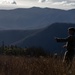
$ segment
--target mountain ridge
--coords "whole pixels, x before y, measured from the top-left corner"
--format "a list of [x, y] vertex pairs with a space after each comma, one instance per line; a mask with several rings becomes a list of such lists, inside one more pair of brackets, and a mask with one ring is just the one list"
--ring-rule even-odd
[[44, 8], [34, 7], [32, 8], [21, 8], [23, 9], [20, 8], [12, 10], [0, 10], [0, 28], [8, 30], [15, 30], [13, 29], [17, 30], [16, 29], [20, 30], [37, 29], [46, 27], [51, 24], [54, 23], [58, 22], [63, 23], [75, 23], [74, 18], [75, 20], [74, 12], [75, 14], [75, 9], [69, 10], [54, 9], [50, 8]]

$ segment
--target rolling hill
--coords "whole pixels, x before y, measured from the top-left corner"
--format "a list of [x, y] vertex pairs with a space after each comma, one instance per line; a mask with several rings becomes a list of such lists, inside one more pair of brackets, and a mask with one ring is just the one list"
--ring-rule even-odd
[[45, 51], [55, 53], [56, 52], [57, 53], [61, 53], [65, 51], [63, 50], [66, 50], [61, 47], [66, 43], [57, 43], [54, 38], [57, 37], [64, 38], [68, 36], [68, 32], [67, 31], [68, 27], [75, 27], [75, 24], [65, 23], [55, 23], [45, 28], [40, 32], [28, 38], [17, 44], [18, 45], [22, 47], [26, 46], [29, 47], [42, 47]]
[[54, 53], [56, 53], [54, 52], [59, 53], [65, 52], [63, 51], [66, 50], [62, 48], [63, 44], [66, 44], [64, 43], [57, 43], [54, 38], [54, 37], [58, 37], [63, 38], [67, 37], [68, 35], [67, 31], [68, 27], [75, 27], [75, 24], [67, 23], [54, 23], [52, 24], [47, 27], [41, 29], [29, 30], [0, 30], [0, 47], [2, 45], [2, 41], [4, 41], [4, 44], [7, 45], [16, 45], [20, 47], [29, 47], [27, 48], [32, 47], [42, 47], [46, 52], [51, 53], [49, 52]]
[[[23, 39], [25, 39], [28, 38], [30, 36], [38, 32], [38, 31], [40, 31], [40, 29], [39, 30], [0, 30], [0, 47], [2, 45], [2, 41], [4, 41], [5, 45], [12, 45], [14, 42], [16, 42], [16, 41], [20, 41], [20, 42], [23, 41]], [[20, 40], [22, 40], [20, 41]]]

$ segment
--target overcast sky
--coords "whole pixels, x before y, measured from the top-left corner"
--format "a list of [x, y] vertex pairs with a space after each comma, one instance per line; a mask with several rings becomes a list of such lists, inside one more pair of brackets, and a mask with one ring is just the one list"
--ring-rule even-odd
[[[6, 6], [4, 7], [9, 6], [9, 8], [12, 7], [10, 8], [16, 7], [20, 7], [24, 8], [36, 6], [37, 7], [46, 7], [53, 8], [66, 9], [74, 9], [75, 7], [75, 0], [0, 0], [0, 7], [4, 8], [2, 7]], [[16, 2], [16, 4], [12, 3], [15, 2]]]

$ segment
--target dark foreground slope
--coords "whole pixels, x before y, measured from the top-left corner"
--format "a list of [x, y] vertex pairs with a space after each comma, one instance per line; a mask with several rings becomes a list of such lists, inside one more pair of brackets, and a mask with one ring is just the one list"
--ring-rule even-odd
[[20, 46], [24, 47], [25, 46], [30, 47], [35, 46], [36, 47], [40, 47], [44, 48], [47, 52], [54, 52], [52, 53], [57, 52], [62, 53], [63, 52], [63, 48], [62, 47], [64, 43], [63, 44], [61, 43], [57, 43], [54, 38], [55, 37], [63, 37], [63, 38], [68, 36], [68, 35], [67, 31], [68, 27], [75, 27], [75, 24], [59, 23], [54, 23], [56, 24], [53, 24], [48, 27], [44, 29], [42, 29], [44, 30], [40, 32], [35, 35], [32, 36], [23, 41], [24, 42], [19, 43]]
[[[69, 75], [70, 75], [62, 63], [62, 60], [60, 59], [55, 59], [50, 57], [46, 58], [47, 57], [37, 58], [33, 57], [35, 58], [20, 57], [22, 56], [18, 57], [17, 55], [17, 57], [13, 56], [0, 56], [0, 75], [66, 75], [64, 74]], [[72, 68], [72, 73], [70, 74], [75, 75], [75, 60], [74, 60]]]

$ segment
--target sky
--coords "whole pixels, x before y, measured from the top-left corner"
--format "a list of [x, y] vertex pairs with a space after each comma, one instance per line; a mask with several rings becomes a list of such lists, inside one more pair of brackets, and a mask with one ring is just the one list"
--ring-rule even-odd
[[29, 8], [34, 6], [43, 8], [47, 7], [50, 8], [55, 8], [68, 10], [69, 9], [75, 9], [75, 0], [0, 0], [0, 9], [8, 9], [21, 8]]

